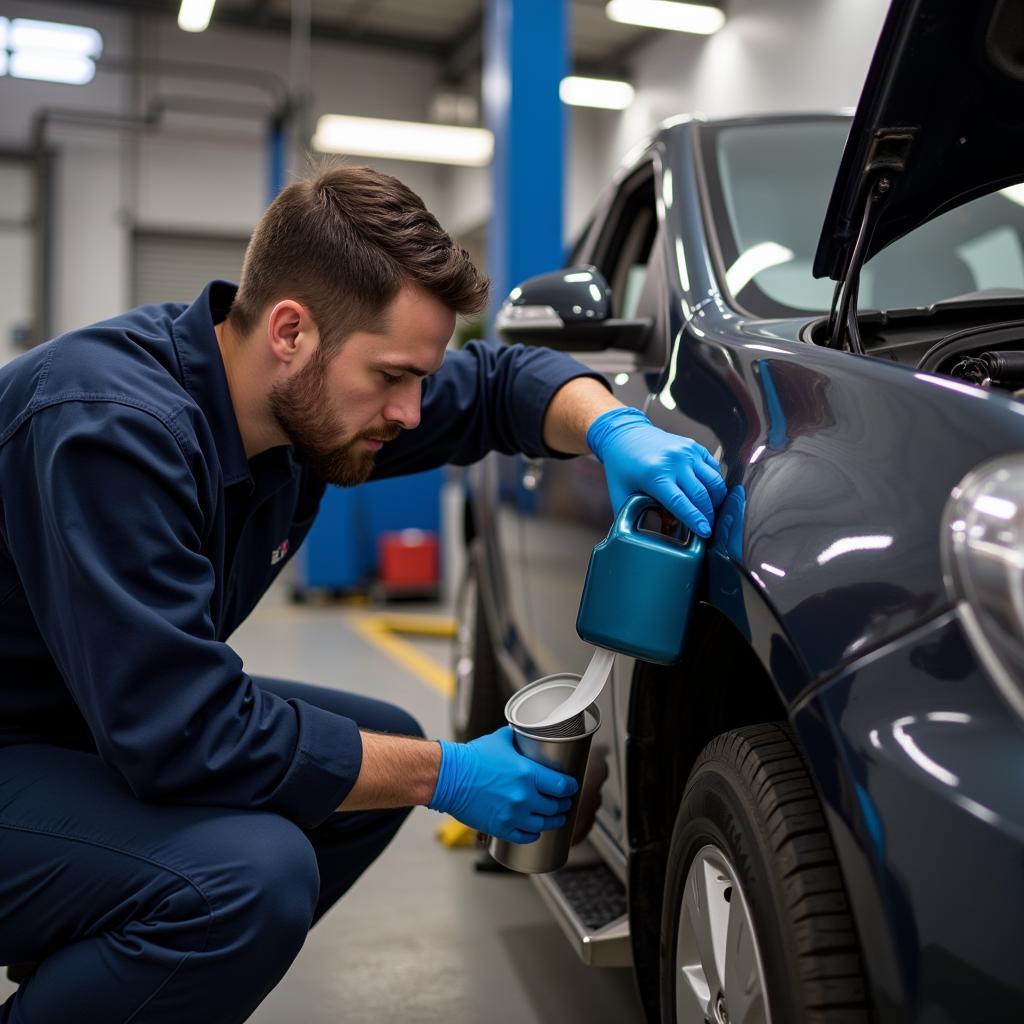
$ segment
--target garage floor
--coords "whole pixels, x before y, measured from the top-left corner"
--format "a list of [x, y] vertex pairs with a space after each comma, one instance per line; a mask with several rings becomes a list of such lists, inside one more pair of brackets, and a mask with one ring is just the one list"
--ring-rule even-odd
[[[258, 1024], [454, 1024], [639, 1024], [643, 1020], [629, 970], [588, 968], [579, 961], [526, 877], [478, 873], [472, 868], [479, 854], [473, 849], [445, 849], [434, 836], [442, 816], [418, 807], [391, 846], [347, 896], [316, 926], [287, 975], [250, 1020]], [[423, 678], [358, 633], [351, 624], [360, 611], [340, 606], [293, 606], [285, 601], [283, 587], [271, 593], [231, 641], [251, 672], [334, 686], [398, 703], [418, 718], [428, 735], [448, 736], [446, 698]], [[415, 640], [419, 652], [446, 665], [447, 643]], [[6, 979], [0, 982], [0, 1002], [14, 989]]]

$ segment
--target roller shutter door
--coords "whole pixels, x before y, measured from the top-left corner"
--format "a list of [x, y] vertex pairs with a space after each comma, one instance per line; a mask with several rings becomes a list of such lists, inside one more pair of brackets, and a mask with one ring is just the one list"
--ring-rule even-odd
[[247, 238], [241, 237], [136, 231], [133, 236], [132, 287], [133, 305], [174, 301], [191, 302], [210, 279], [219, 278], [237, 282], [240, 274]]
[[33, 168], [30, 159], [0, 156], [0, 365], [19, 355], [33, 333], [33, 303], [37, 269], [35, 265], [36, 245], [33, 209]]

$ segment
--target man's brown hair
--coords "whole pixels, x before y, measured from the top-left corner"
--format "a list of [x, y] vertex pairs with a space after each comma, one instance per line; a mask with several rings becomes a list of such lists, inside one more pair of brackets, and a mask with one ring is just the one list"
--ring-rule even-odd
[[233, 327], [244, 335], [255, 329], [267, 307], [284, 298], [293, 298], [306, 305], [321, 334], [320, 356], [328, 355], [354, 330], [381, 330], [384, 309], [408, 281], [420, 285], [457, 314], [482, 312], [487, 300], [489, 283], [475, 268], [466, 250], [456, 245], [415, 193], [396, 178], [364, 166], [341, 165], [327, 168], [282, 190], [259, 221], [246, 250], [239, 289], [228, 316]]

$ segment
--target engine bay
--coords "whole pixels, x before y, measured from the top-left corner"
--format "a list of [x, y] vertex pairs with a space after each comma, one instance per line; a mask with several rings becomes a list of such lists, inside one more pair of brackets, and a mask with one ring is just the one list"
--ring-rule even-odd
[[[1024, 305], [1015, 303], [995, 309], [902, 310], [891, 312], [866, 312], [858, 316], [865, 356], [898, 362], [923, 372], [948, 376], [982, 388], [1004, 391], [1024, 401]], [[822, 318], [809, 325], [804, 334], [804, 339], [820, 345], [827, 342], [828, 318]], [[978, 313], [990, 314], [982, 321]]]

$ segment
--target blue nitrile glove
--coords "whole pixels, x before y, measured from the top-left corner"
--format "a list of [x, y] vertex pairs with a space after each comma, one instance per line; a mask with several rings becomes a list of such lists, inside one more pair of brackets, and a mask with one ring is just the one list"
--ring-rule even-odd
[[645, 414], [636, 408], [622, 407], [603, 413], [591, 425], [587, 433], [587, 444], [605, 467], [609, 493], [616, 513], [631, 493], [643, 493], [652, 497], [690, 529], [705, 538], [710, 536], [714, 510], [726, 496], [726, 488], [717, 462], [705, 448], [692, 439], [666, 432], [652, 425]]
[[442, 749], [441, 762], [435, 793], [428, 807], [451, 815], [464, 824], [490, 835], [516, 843], [534, 842], [541, 832], [561, 826], [571, 805], [571, 797], [579, 787], [574, 778], [543, 766], [520, 754], [513, 745], [512, 728], [505, 726], [494, 732], [464, 744], [439, 741]]

